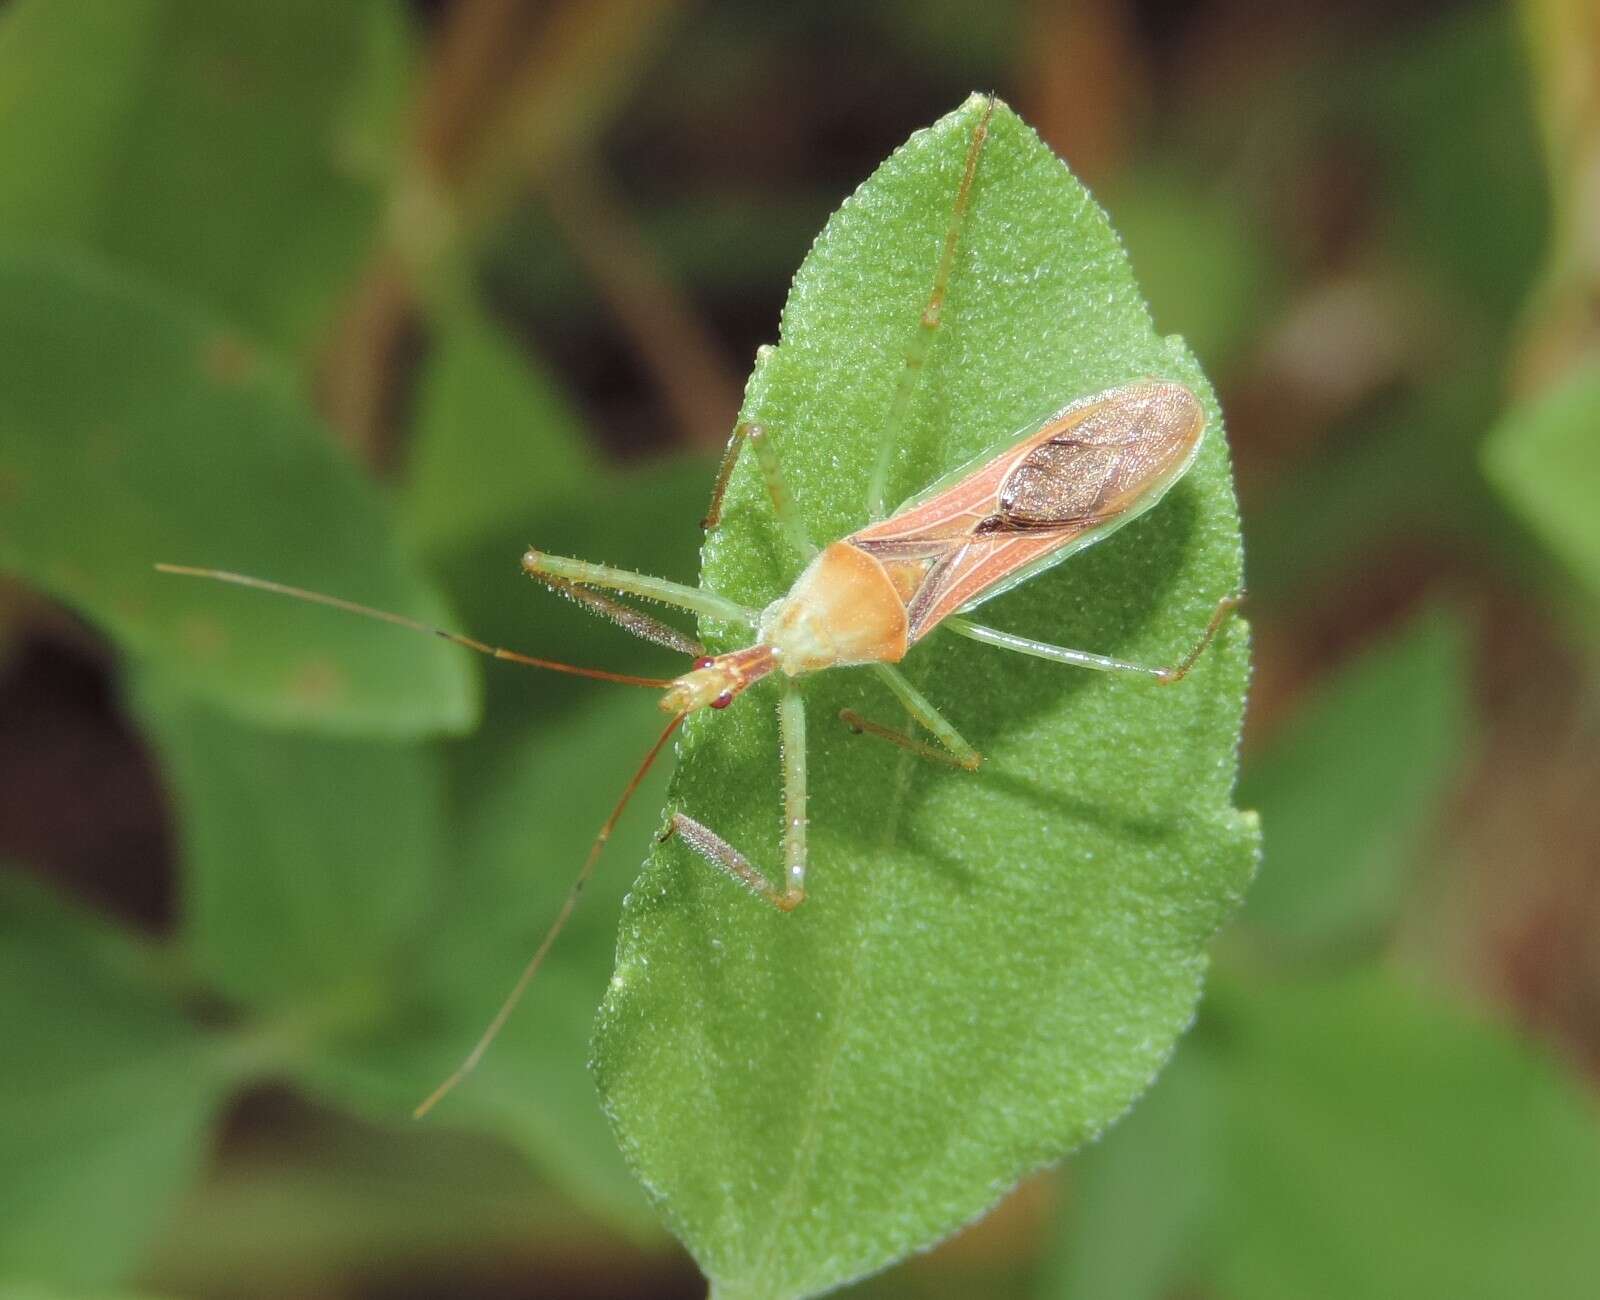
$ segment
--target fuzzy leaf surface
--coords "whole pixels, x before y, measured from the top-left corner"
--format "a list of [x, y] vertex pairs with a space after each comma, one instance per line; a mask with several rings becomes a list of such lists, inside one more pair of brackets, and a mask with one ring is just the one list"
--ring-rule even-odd
[[[1105, 1128], [1147, 1087], [1193, 1014], [1211, 935], [1236, 906], [1256, 860], [1256, 824], [1231, 806], [1248, 639], [1237, 621], [1179, 687], [1061, 668], [937, 634], [910, 654], [904, 670], [987, 757], [977, 776], [945, 769], [848, 733], [835, 719], [842, 705], [900, 727], [905, 717], [869, 671], [833, 671], [804, 682], [810, 723], [811, 901], [787, 917], [750, 898], [675, 841], [655, 850], [624, 911], [617, 966], [596, 1030], [596, 1074], [624, 1152], [721, 1297], [812, 1295], [884, 1266], [976, 1217], [1020, 1178]], [[1221, 420], [1203, 374], [1181, 342], [1156, 335], [1116, 236], [1085, 191], [1028, 127], [1001, 105], [981, 159], [939, 332], [892, 448], [890, 498], [897, 501], [1074, 399], [1146, 375], [1181, 379], [1207, 404], [1211, 427], [1196, 467], [1158, 508], [1079, 557], [985, 607], [983, 619], [1008, 630], [1160, 665], [1182, 656], [1219, 598], [1240, 586], [1241, 550]], [[822, 543], [860, 528], [879, 436], [930, 289], [981, 102], [975, 99], [899, 149], [831, 219], [793, 282], [780, 340], [751, 376], [741, 417], [767, 426], [811, 537]], [[724, 713], [695, 716], [685, 727], [669, 803], [707, 823], [772, 873], [782, 859], [774, 685], [765, 685]], [[748, 459], [733, 479], [724, 523], [703, 551], [703, 583], [755, 607], [785, 592], [798, 572]], [[717, 650], [736, 645], [735, 628], [702, 628]]]

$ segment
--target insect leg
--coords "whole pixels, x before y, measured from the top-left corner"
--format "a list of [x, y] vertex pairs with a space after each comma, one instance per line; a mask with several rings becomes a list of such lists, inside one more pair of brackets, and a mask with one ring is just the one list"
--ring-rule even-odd
[[915, 720], [938, 740], [941, 750], [886, 726], [866, 720], [852, 710], [842, 710], [840, 719], [860, 734], [874, 735], [924, 757], [951, 763], [965, 770], [974, 771], [980, 766], [983, 757], [898, 670], [887, 664], [874, 664], [873, 667]]
[[705, 515], [701, 521], [702, 529], [708, 531], [717, 527], [721, 522], [723, 502], [729, 482], [748, 433], [748, 424], [741, 421], [735, 427], [725, 448], [714, 480], [711, 498]]
[[1214, 638], [1230, 614], [1244, 599], [1243, 591], [1222, 598], [1218, 603], [1200, 639], [1176, 665], [1169, 667], [1155, 667], [1117, 659], [1113, 657], [1055, 645], [980, 625], [958, 617], [945, 618], [943, 625], [956, 633], [993, 646], [1032, 656], [1100, 671], [1133, 673], [1154, 678], [1160, 684], [1169, 684], [1184, 678]]
[[782, 911], [791, 911], [802, 899], [791, 900], [740, 852], [703, 824], [683, 813], [672, 814], [662, 840], [677, 835], [697, 854], [710, 864], [724, 871], [751, 892]]
[[803, 697], [798, 687], [791, 682], [786, 687], [779, 703], [780, 742], [785, 791], [784, 843], [785, 847], [785, 897], [793, 899], [792, 907], [804, 899], [807, 864], [808, 793], [806, 727]]
[[935, 745], [929, 744], [905, 733], [867, 719], [853, 710], [847, 708], [840, 711], [839, 718], [853, 733], [871, 735], [887, 741], [924, 759], [970, 771], [974, 768], [964, 763], [952, 753]]
[[678, 652], [697, 657], [705, 653], [703, 644], [691, 636], [672, 626], [656, 619], [631, 606], [583, 586], [546, 574], [541, 574], [538, 579], [553, 591], [565, 595], [590, 612], [611, 621], [639, 638]]
[[887, 516], [886, 495], [891, 457], [920, 378], [933, 338], [939, 328], [958, 243], [967, 216], [973, 183], [995, 105], [992, 96], [986, 103], [975, 126], [968, 147], [963, 176], [958, 187], [943, 242], [943, 247], [931, 292], [921, 314], [916, 333], [908, 345], [880, 442], [868, 493], [867, 506], [870, 520], [877, 521]]
[[807, 534], [793, 497], [787, 489], [774, 440], [765, 426], [758, 423], [740, 422], [735, 428], [723, 456], [714, 485], [712, 498], [701, 527], [709, 531], [720, 524], [725, 493], [740, 452], [747, 443], [753, 448], [777, 521], [791, 545], [808, 561], [818, 550]]
[[703, 824], [681, 812], [673, 814], [663, 838], [677, 834], [695, 853], [783, 912], [792, 911], [804, 901], [807, 860], [807, 785], [804, 708], [801, 693], [791, 685], [779, 701], [779, 720], [785, 791], [785, 815], [784, 834], [785, 856], [783, 888], [777, 886], [744, 855]]
[[529, 576], [541, 581], [551, 577], [565, 583], [586, 587], [596, 587], [638, 596], [723, 621], [741, 623], [753, 628], [758, 622], [758, 612], [711, 592], [663, 579], [585, 561], [556, 556], [530, 548], [522, 557], [522, 567]]

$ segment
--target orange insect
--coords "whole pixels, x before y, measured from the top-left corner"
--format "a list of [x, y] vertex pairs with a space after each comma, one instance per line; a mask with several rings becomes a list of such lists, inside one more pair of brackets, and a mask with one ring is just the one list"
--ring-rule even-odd
[[[1094, 669], [1144, 674], [1166, 684], [1184, 677], [1241, 596], [1222, 597], [1196, 646], [1173, 668], [1153, 668], [1026, 638], [973, 623], [964, 614], [1102, 538], [1154, 506], [1191, 466], [1204, 439], [1205, 411], [1193, 392], [1177, 382], [1144, 378], [1076, 400], [936, 483], [887, 517], [881, 502], [898, 419], [936, 329], [990, 119], [986, 110], [974, 129], [934, 281], [880, 447], [866, 512], [873, 522], [820, 550], [810, 541], [786, 487], [776, 447], [766, 429], [754, 423], [736, 427], [717, 479], [705, 527], [716, 527], [732, 469], [745, 445], [756, 453], [778, 524], [809, 561], [787, 594], [758, 612], [707, 590], [531, 549], [521, 559], [526, 573], [647, 639], [697, 655], [692, 670], [670, 681], [632, 677], [534, 658], [331, 596], [224, 571], [163, 565], [161, 569], [272, 591], [426, 631], [494, 657], [574, 674], [664, 689], [661, 705], [672, 716], [601, 829], [556, 919], [488, 1028], [460, 1068], [416, 1110], [424, 1114], [474, 1067], [513, 1009], [564, 925], [629, 797], [684, 717], [701, 708], [725, 708], [760, 679], [776, 676], [785, 796], [784, 863], [776, 881], [710, 828], [682, 811], [673, 813], [664, 834], [678, 836], [699, 856], [783, 912], [796, 908], [806, 897], [807, 794], [805, 712], [799, 678], [827, 669], [870, 665], [936, 745], [845, 711], [840, 716], [854, 730], [890, 741], [919, 755], [975, 771], [982, 757], [893, 665], [938, 628], [1020, 653]], [[639, 596], [751, 629], [751, 645], [710, 657], [692, 639], [602, 592]]]

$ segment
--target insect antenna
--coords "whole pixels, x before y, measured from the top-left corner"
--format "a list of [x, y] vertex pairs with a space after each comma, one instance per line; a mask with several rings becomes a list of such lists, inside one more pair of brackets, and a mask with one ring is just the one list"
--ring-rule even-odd
[[422, 1119], [475, 1068], [509, 1019], [573, 912], [606, 844], [632, 797], [668, 741], [688, 714], [680, 712], [669, 721], [631, 778], [596, 837], [580, 870], [569, 889], [557, 916], [500, 1007], [460, 1066], [414, 1109], [413, 1118]]
[[495, 659], [581, 677], [634, 686], [663, 689], [673, 685], [670, 680], [643, 677], [578, 666], [536, 657], [489, 644], [465, 635], [448, 631], [403, 615], [360, 604], [334, 596], [231, 571], [157, 563], [154, 568], [161, 573], [200, 578], [262, 591], [333, 608], [437, 637]]

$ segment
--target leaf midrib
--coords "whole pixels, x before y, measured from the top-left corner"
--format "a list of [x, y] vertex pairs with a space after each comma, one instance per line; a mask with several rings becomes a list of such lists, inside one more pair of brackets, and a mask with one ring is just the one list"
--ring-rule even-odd
[[[847, 996], [858, 985], [867, 943], [867, 918], [877, 914], [876, 908], [859, 908], [850, 947], [851, 953], [843, 978], [836, 982], [835, 1012], [829, 1017], [830, 1031], [823, 1049], [821, 1064], [809, 1094], [813, 1102], [807, 1110], [790, 1176], [777, 1199], [777, 1223], [788, 1222], [797, 1211], [802, 1191], [813, 1169], [821, 1128], [821, 1118], [831, 1097], [832, 1078], [854, 1020], [847, 1010], [860, 1002]], [[882, 833], [877, 838], [878, 847], [886, 853], [895, 847], [915, 757], [908, 752], [901, 752], [897, 765], [894, 788]], [[774, 1232], [768, 1234], [768, 1247], [753, 1276], [770, 1280], [782, 1234]], [[888, 873], [869, 873], [867, 891], [874, 899]]]

